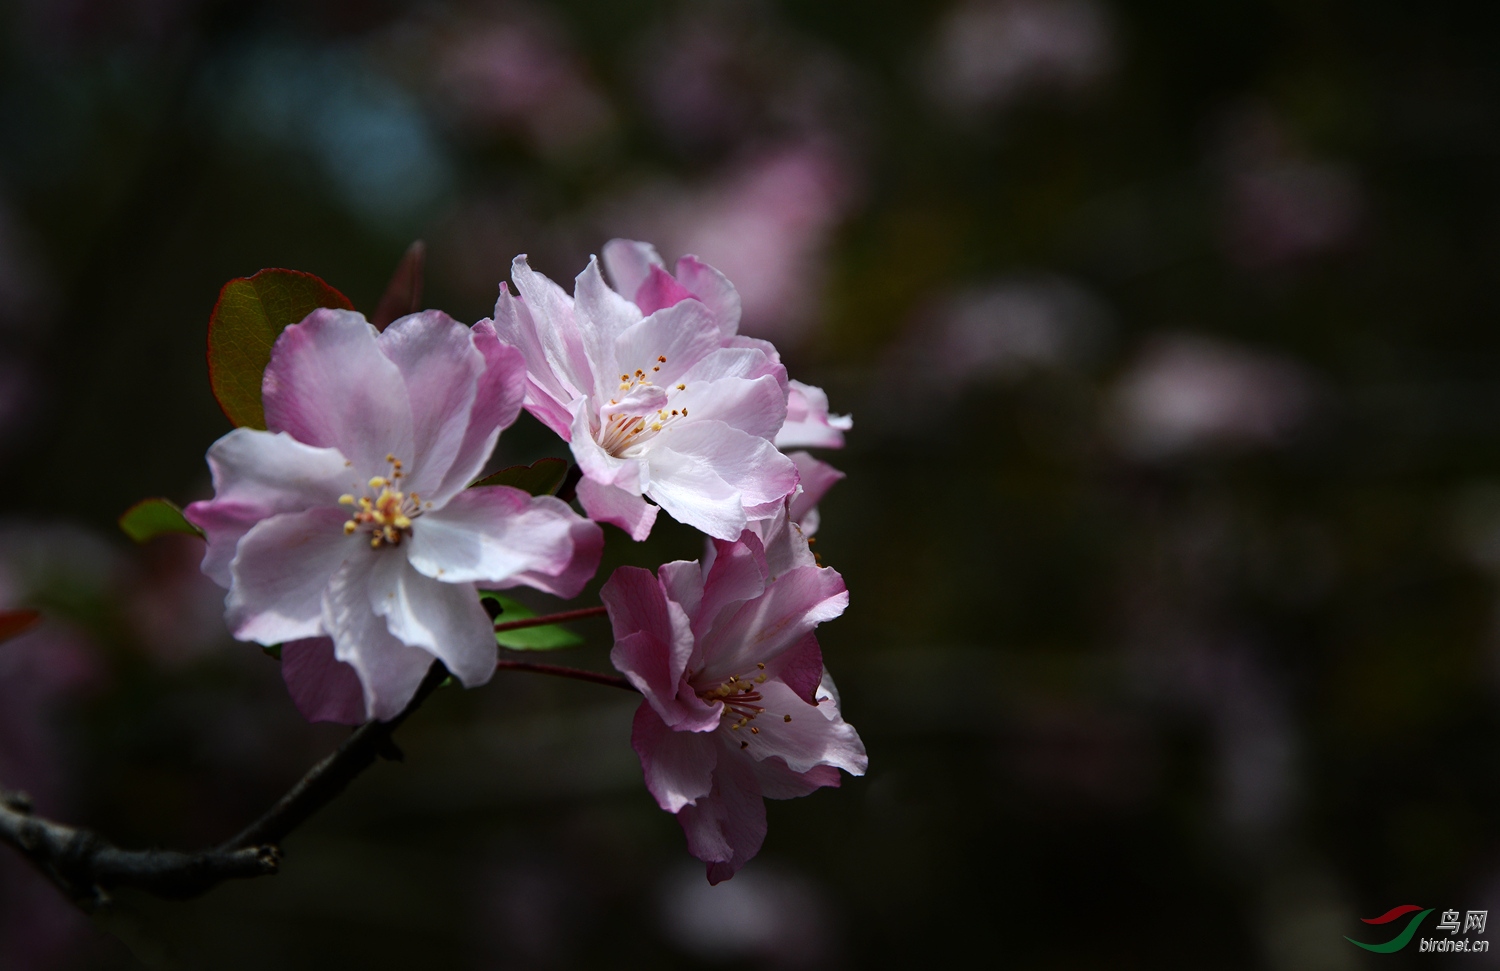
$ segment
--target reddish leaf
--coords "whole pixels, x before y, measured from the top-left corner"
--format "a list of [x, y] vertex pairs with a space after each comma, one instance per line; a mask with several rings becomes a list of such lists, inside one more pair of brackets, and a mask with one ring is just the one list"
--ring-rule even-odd
[[399, 262], [371, 320], [377, 329], [383, 330], [394, 320], [421, 309], [425, 255], [425, 243], [420, 239], [410, 245]]
[[39, 621], [40, 615], [37, 611], [22, 609], [23, 610], [0, 611], [0, 643], [9, 640], [27, 631]]
[[265, 429], [261, 391], [262, 379], [273, 345], [285, 327], [299, 322], [316, 308], [354, 309], [347, 297], [313, 274], [283, 269], [265, 269], [247, 278], [237, 278], [224, 285], [210, 319], [208, 335], [208, 361], [211, 386], [221, 408], [234, 425]]

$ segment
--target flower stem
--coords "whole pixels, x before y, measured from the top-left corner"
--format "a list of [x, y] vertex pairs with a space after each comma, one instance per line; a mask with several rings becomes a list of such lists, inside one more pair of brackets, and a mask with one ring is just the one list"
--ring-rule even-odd
[[562, 623], [605, 615], [607, 609], [603, 606], [592, 607], [511, 621], [496, 623], [493, 628], [497, 633], [507, 631]]
[[526, 671], [584, 681], [618, 688], [633, 692], [637, 690], [623, 677], [591, 671], [535, 662], [503, 659], [496, 662], [499, 669]]

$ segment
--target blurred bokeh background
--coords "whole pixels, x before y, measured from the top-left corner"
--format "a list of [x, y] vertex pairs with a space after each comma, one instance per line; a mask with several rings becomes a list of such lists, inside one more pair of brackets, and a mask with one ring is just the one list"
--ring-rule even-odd
[[[607, 689], [511, 673], [474, 692], [443, 691], [400, 732], [406, 763], [380, 765], [287, 843], [284, 873], [175, 905], [123, 893], [110, 917], [85, 920], [7, 851], [0, 854], [0, 968], [614, 968], [655, 967], [1358, 968], [1402, 958], [1364, 954], [1343, 940], [1395, 904], [1500, 911], [1500, 612], [1500, 7], [1450, 2], [1202, 0], [650, 0], [408, 3], [341, 0], [7, 0], [0, 20], [0, 606], [40, 606], [45, 625], [0, 647], [0, 783], [32, 792], [41, 810], [133, 845], [201, 846], [235, 832], [343, 735], [297, 718], [271, 659], [224, 636], [219, 591], [197, 574], [192, 540], [130, 547], [113, 519], [141, 496], [204, 497], [204, 448], [229, 427], [207, 389], [203, 329], [220, 285], [269, 265], [317, 272], [369, 312], [410, 240], [428, 242], [427, 302], [469, 322], [487, 315], [513, 254], [565, 283], [613, 235], [713, 262], [741, 287], [748, 331], [777, 341], [797, 378], [822, 385], [856, 423], [846, 451], [821, 455], [850, 474], [825, 500], [818, 550], [848, 578], [853, 606], [819, 636], [872, 760], [868, 777], [772, 808], [766, 849], [736, 879], [713, 890], [643, 786], [628, 739], [631, 699]], [[612, 530], [606, 566], [697, 556], [697, 539], [664, 519], [647, 545]], [[562, 451], [527, 418], [503, 438], [497, 467]], [[576, 663], [604, 666], [608, 625], [590, 621]]]

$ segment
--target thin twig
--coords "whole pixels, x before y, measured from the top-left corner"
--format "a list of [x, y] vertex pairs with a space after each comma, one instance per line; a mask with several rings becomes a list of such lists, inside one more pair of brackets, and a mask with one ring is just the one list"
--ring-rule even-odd
[[624, 689], [633, 692], [638, 690], [623, 677], [603, 673], [536, 662], [502, 659], [497, 662], [498, 669], [525, 671], [567, 678]]
[[494, 629], [496, 633], [562, 623], [606, 615], [607, 607], [597, 606], [547, 615], [496, 623]]
[[80, 907], [91, 911], [108, 901], [108, 889], [131, 886], [167, 898], [184, 898], [201, 894], [227, 880], [275, 874], [280, 862], [279, 842], [335, 797], [380, 756], [399, 753], [390, 737], [397, 727], [447, 679], [448, 671], [436, 661], [406, 708], [392, 720], [362, 725], [332, 754], [313, 767], [284, 797], [242, 832], [217, 848], [193, 854], [166, 850], [124, 850], [90, 831], [71, 827], [32, 814], [30, 801], [22, 794], [0, 791], [0, 841], [11, 844]]

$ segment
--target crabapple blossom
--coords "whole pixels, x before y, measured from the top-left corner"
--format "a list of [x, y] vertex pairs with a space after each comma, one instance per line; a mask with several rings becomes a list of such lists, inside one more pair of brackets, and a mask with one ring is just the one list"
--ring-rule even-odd
[[[796, 486], [796, 466], [775, 447], [786, 418], [791, 389], [775, 348], [767, 342], [738, 335], [740, 297], [723, 274], [689, 256], [679, 261], [676, 277], [664, 272], [659, 255], [647, 244], [615, 239], [604, 248], [604, 263], [616, 286], [608, 287], [595, 261], [577, 279], [573, 299], [518, 258], [512, 272], [519, 299], [502, 286], [494, 318], [500, 336], [523, 351], [528, 365], [527, 409], [570, 443], [583, 475], [577, 495], [591, 518], [618, 525], [639, 540], [649, 534], [658, 507], [715, 538], [733, 540], [750, 523], [773, 515]], [[823, 399], [821, 445], [847, 425], [844, 419], [829, 419], [822, 391], [798, 384], [799, 423], [819, 424], [817, 399]]]
[[[713, 315], [724, 339], [732, 345], [758, 348], [779, 363], [779, 354], [770, 342], [737, 334], [742, 311], [741, 298], [733, 285], [721, 272], [691, 256], [683, 256], [677, 263], [675, 275], [667, 273], [663, 259], [649, 243], [614, 238], [603, 249], [603, 263], [615, 290], [631, 299], [645, 314], [688, 298], [700, 300]], [[820, 388], [789, 379], [786, 421], [773, 439], [778, 448], [807, 447], [842, 448], [844, 432], [853, 427], [850, 416], [830, 415], [827, 394]]]
[[466, 488], [481, 472], [501, 432], [519, 414], [526, 371], [520, 354], [500, 342], [488, 322], [469, 328], [434, 310], [401, 318], [380, 334], [356, 312], [322, 309], [283, 331], [273, 348], [262, 386], [267, 431], [236, 428], [208, 450], [216, 496], [189, 506], [185, 514], [208, 538], [203, 571], [227, 589], [226, 618], [235, 638], [271, 645], [287, 642], [286, 678], [300, 709], [309, 717], [341, 721], [392, 718], [406, 706], [435, 658], [467, 687], [486, 682], [495, 669], [497, 644], [476, 590], [525, 584], [562, 596], [575, 596], [595, 571], [602, 551], [603, 532], [557, 499], [502, 486]]
[[838, 572], [806, 563], [773, 577], [760, 538], [748, 530], [735, 542], [716, 540], [713, 562], [681, 561], [664, 564], [655, 575], [635, 567], [619, 567], [600, 591], [613, 625], [615, 643], [610, 660], [646, 698], [635, 714], [631, 741], [642, 763], [647, 787], [663, 809], [675, 814], [687, 837], [690, 853], [706, 863], [711, 884], [727, 879], [758, 852], [767, 830], [763, 798], [790, 798], [840, 783], [839, 769], [861, 776], [868, 762], [860, 736], [840, 717], [838, 695], [825, 671], [813, 627], [842, 613], [849, 598]]

